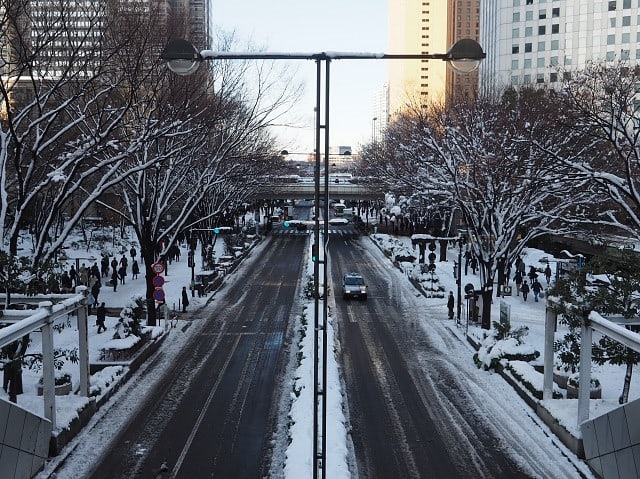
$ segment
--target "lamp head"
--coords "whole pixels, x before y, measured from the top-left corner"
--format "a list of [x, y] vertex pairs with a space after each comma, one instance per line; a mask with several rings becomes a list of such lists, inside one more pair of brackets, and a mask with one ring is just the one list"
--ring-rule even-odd
[[189, 41], [182, 39], [172, 39], [167, 43], [160, 57], [166, 61], [168, 68], [176, 74], [184, 76], [189, 75], [195, 72], [202, 61], [202, 57], [194, 45]]
[[446, 54], [446, 58], [450, 66], [456, 71], [462, 73], [470, 73], [474, 71], [479, 67], [480, 63], [486, 56], [481, 47], [477, 42], [471, 39], [461, 39], [452, 46]]

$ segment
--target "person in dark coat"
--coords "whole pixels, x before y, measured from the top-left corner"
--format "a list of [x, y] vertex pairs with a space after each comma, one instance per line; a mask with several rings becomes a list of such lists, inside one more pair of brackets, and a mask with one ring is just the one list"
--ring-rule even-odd
[[72, 265], [69, 271], [69, 276], [71, 279], [73, 283], [73, 286], [77, 286], [78, 285], [77, 276], [77, 272], [74, 267], [73, 265]]
[[111, 280], [113, 288], [113, 291], [116, 292], [118, 283], [119, 280], [117, 271], [114, 269], [111, 276]]
[[530, 288], [526, 280], [524, 280], [521, 288], [523, 296], [523, 298], [525, 302], [527, 301], [527, 297], [530, 290]]
[[448, 310], [448, 315], [449, 319], [453, 319], [454, 317], [454, 308], [455, 302], [453, 294], [453, 292], [450, 292], [449, 295], [447, 304]]
[[100, 280], [97, 280], [93, 285], [91, 289], [91, 294], [92, 294], [94, 298], [94, 302], [97, 306], [98, 302], [98, 298], [100, 292], [101, 284]]
[[189, 304], [188, 294], [185, 286], [182, 289], [182, 300], [183, 312], [186, 312], [186, 309]]
[[123, 264], [119, 269], [118, 272], [118, 276], [120, 280], [121, 284], [125, 284], [126, 272], [126, 268]]
[[518, 269], [515, 274], [514, 277], [514, 281], [516, 285], [517, 296], [521, 295], [520, 294], [522, 282], [523, 280], [522, 275], [520, 270]]
[[534, 297], [534, 301], [538, 303], [539, 297], [539, 295], [543, 288], [542, 287], [540, 282], [536, 279], [535, 279], [531, 287]]
[[132, 279], [136, 280], [139, 273], [140, 273], [139, 266], [137, 260], [134, 259], [132, 263]]
[[102, 277], [107, 278], [109, 277], [109, 271], [110, 267], [109, 260], [108, 256], [105, 254], [103, 254], [101, 262], [101, 267]]
[[97, 307], [96, 316], [96, 324], [98, 327], [97, 333], [100, 334], [103, 330], [106, 331], [107, 329], [105, 325], [106, 313], [105, 303], [103, 302]]

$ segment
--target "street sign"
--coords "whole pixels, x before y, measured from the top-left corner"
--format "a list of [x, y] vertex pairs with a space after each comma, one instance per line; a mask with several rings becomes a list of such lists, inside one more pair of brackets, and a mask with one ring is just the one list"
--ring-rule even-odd
[[153, 299], [154, 297], [155, 301], [160, 302], [164, 301], [165, 297], [165, 293], [163, 289], [161, 288], [156, 288], [153, 293]]
[[152, 279], [152, 283], [155, 288], [160, 288], [164, 285], [165, 281], [163, 276], [157, 275]]
[[155, 262], [152, 266], [151, 268], [154, 273], [159, 274], [163, 273], [165, 270], [164, 264], [161, 262]]

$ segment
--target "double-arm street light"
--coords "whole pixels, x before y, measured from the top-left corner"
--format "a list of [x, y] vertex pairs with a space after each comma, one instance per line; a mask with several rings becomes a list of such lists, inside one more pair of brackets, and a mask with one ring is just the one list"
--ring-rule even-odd
[[[445, 54], [400, 54], [333, 52], [305, 53], [271, 53], [235, 52], [204, 50], [200, 51], [188, 40], [175, 39], [168, 42], [161, 56], [173, 72], [180, 75], [188, 75], [194, 73], [202, 61], [215, 60], [311, 60], [316, 62], [315, 150], [315, 209], [314, 240], [313, 250], [316, 255], [314, 266], [314, 428], [313, 436], [314, 479], [319, 477], [326, 478], [326, 422], [327, 402], [325, 397], [327, 380], [327, 333], [328, 307], [326, 298], [328, 281], [327, 259], [329, 187], [329, 136], [329, 108], [330, 64], [332, 60], [382, 60], [386, 59], [421, 60], [439, 59], [448, 62], [451, 67], [461, 73], [469, 73], [477, 69], [481, 61], [486, 56], [481, 47], [475, 40], [463, 39], [455, 43]], [[324, 193], [323, 236], [320, 235], [320, 223], [319, 206], [321, 198], [320, 192], [321, 148], [322, 139], [324, 139]], [[322, 315], [320, 309], [320, 264], [323, 265], [323, 283]], [[324, 120], [322, 114], [322, 66], [323, 62], [325, 67], [324, 94]], [[322, 255], [318, 247], [323, 240]]]

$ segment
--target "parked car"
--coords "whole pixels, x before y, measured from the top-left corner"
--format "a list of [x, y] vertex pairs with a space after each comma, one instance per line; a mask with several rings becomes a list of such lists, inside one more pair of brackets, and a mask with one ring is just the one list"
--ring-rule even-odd
[[367, 299], [368, 289], [367, 291], [367, 286], [361, 274], [354, 272], [348, 273], [343, 276], [343, 282], [342, 287], [343, 295], [343, 299], [358, 298], [365, 300]]

